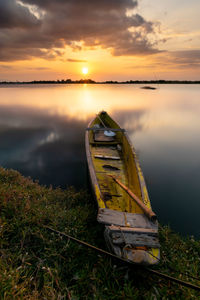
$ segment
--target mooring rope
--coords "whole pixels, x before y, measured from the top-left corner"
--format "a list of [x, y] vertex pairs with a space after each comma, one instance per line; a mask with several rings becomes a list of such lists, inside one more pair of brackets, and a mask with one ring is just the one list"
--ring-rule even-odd
[[166, 274], [160, 272], [155, 270], [148, 267], [139, 265], [129, 260], [125, 259], [121, 257], [116, 256], [116, 255], [104, 250], [92, 245], [88, 243], [71, 236], [67, 234], [54, 229], [48, 226], [42, 226], [45, 228], [56, 233], [64, 236], [71, 240], [80, 244], [86, 247], [94, 250], [98, 252], [108, 256], [122, 262], [127, 264], [130, 265], [139, 267], [150, 273], [167, 280], [195, 290], [200, 291], [200, 286], [195, 285], [189, 282], [185, 281], [179, 279]]

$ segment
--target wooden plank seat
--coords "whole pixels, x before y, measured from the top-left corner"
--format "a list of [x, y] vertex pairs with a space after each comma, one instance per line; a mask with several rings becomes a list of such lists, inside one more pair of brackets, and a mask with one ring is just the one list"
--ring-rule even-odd
[[140, 214], [124, 212], [119, 211], [105, 208], [99, 208], [98, 214], [97, 218], [98, 222], [108, 225], [114, 225], [124, 227], [138, 228], [151, 229], [158, 230], [158, 227], [157, 223], [151, 222], [144, 214]]
[[97, 130], [95, 131], [94, 132], [94, 141], [101, 142], [111, 142], [115, 141], [116, 136], [106, 136], [104, 133], [105, 129], [104, 131], [100, 130], [101, 131]]
[[110, 145], [111, 147], [111, 145], [115, 146], [119, 144], [119, 145], [123, 143], [119, 142], [120, 141], [114, 141], [107, 143], [109, 142], [101, 141], [92, 141], [91, 140], [90, 145], [95, 146], [104, 146], [102, 145], [106, 146]]
[[113, 245], [118, 246], [122, 245], [129, 244], [133, 247], [142, 247], [144, 246], [150, 248], [160, 248], [158, 236], [158, 227], [157, 223], [151, 222], [145, 215], [141, 214], [136, 214], [124, 212], [117, 211], [104, 208], [99, 210], [97, 218], [98, 222], [102, 223], [106, 225], [106, 230], [107, 234], [112, 241]]
[[113, 245], [118, 246], [129, 245], [132, 247], [141, 247], [156, 248], [160, 248], [160, 245], [158, 237], [158, 232], [154, 232], [148, 231], [147, 232], [141, 231], [136, 231], [132, 230], [128, 231], [121, 230], [120, 226], [117, 231], [115, 228], [113, 231], [112, 226], [106, 226], [106, 230], [109, 237], [112, 241]]

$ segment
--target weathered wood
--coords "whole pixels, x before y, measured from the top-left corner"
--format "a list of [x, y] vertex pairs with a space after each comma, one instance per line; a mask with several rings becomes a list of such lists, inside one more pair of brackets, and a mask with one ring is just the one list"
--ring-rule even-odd
[[147, 229], [135, 228], [131, 228], [131, 230], [124, 229], [123, 227], [118, 226], [106, 226], [107, 233], [109, 237], [111, 242], [115, 245], [121, 246], [129, 244], [132, 247], [143, 246], [151, 248], [159, 248], [160, 246], [158, 238], [158, 230]]
[[119, 171], [120, 169], [120, 168], [107, 164], [106, 164], [102, 166], [103, 168], [108, 170], [111, 171]]
[[143, 228], [139, 228], [133, 227], [135, 228], [129, 227], [122, 227], [114, 225], [110, 225], [112, 226], [109, 226], [110, 230], [112, 230], [112, 232], [118, 232], [120, 229], [120, 232], [126, 232], [135, 233], [139, 233], [144, 234], [142, 233], [151, 234], [157, 234], [158, 232], [158, 230], [157, 229]]
[[[89, 143], [91, 144], [89, 145], [94, 146], [108, 146], [108, 142], [98, 141], [93, 141]], [[120, 144], [120, 142], [116, 141], [112, 142], [109, 142], [109, 146], [114, 145], [114, 146]]]
[[94, 141], [101, 142], [111, 142], [115, 141], [115, 136], [108, 136], [104, 135], [104, 132], [102, 131], [95, 131], [94, 134]]
[[[96, 199], [97, 203], [98, 206], [99, 204], [96, 193], [95, 187], [98, 187], [98, 189], [101, 196], [101, 191], [99, 185], [94, 168], [92, 161], [91, 153], [90, 148], [89, 137], [89, 133], [87, 130], [85, 133], [85, 141], [86, 153], [88, 165], [88, 169], [89, 169], [91, 183], [92, 189], [92, 191]], [[106, 206], [107, 205], [103, 206], [106, 207]], [[103, 200], [103, 197], [102, 198]]]
[[152, 229], [157, 230], [158, 228], [157, 221], [156, 223], [152, 222], [143, 214], [138, 214], [123, 212], [118, 211], [105, 208], [100, 208], [98, 212], [98, 214], [97, 218], [98, 222], [108, 225], [114, 225], [124, 227], [137, 228]]
[[106, 131], [121, 132], [125, 132], [125, 129], [119, 128], [120, 129], [116, 128], [102, 127], [98, 128], [94, 127], [90, 127], [86, 128], [87, 131], [91, 131], [89, 130], [96, 131]]
[[100, 155], [94, 155], [95, 158], [104, 159], [118, 160], [120, 160], [120, 157], [114, 156]]
[[[98, 205], [99, 210], [97, 220], [101, 223], [105, 224], [105, 232], [104, 234], [106, 242], [109, 246], [109, 249], [118, 255], [129, 259], [137, 263], [144, 264], [154, 264], [158, 263], [160, 256], [158, 237], [158, 225], [157, 221], [153, 222], [145, 214], [141, 207], [137, 203], [135, 199], [129, 195], [127, 191], [125, 190], [111, 178], [107, 174], [113, 174], [141, 199], [139, 199], [147, 208], [151, 208], [150, 202], [142, 172], [138, 162], [136, 153], [127, 135], [126, 131], [120, 129], [119, 125], [105, 112], [99, 114], [100, 118], [96, 117], [88, 126], [89, 127], [86, 131], [86, 150], [88, 163], [93, 189]], [[107, 141], [107, 137], [105, 131], [117, 132], [112, 141]], [[116, 171], [110, 170], [110, 166], [121, 169]], [[95, 141], [95, 133], [100, 139]], [[111, 157], [119, 157], [119, 159], [111, 159]], [[114, 152], [109, 150], [114, 148]], [[107, 156], [110, 158], [105, 158]]]
[[147, 217], [152, 221], [158, 220], [157, 219], [157, 218], [156, 214], [143, 203], [135, 194], [122, 183], [115, 177], [112, 175], [107, 175], [109, 176], [118, 184], [132, 197], [141, 208], [144, 212]]
[[118, 232], [114, 232], [116, 233], [110, 233], [111, 235], [112, 240], [113, 244], [118, 245], [126, 244], [130, 244], [132, 246], [145, 246], [151, 248], [160, 248], [160, 245], [158, 240], [158, 236], [155, 236], [147, 234], [130, 233], [126, 232], [127, 233]]

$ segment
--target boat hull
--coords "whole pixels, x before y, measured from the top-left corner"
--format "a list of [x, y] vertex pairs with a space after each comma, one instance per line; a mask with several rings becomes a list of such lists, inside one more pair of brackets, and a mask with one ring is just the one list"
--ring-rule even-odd
[[[149, 265], [158, 263], [160, 258], [160, 247], [158, 239], [158, 222], [149, 217], [144, 208], [146, 207], [147, 211], [151, 211], [151, 205], [148, 194], [142, 171], [134, 149], [125, 130], [121, 129], [117, 123], [105, 112], [101, 112], [96, 117], [89, 125], [86, 131], [85, 139], [87, 160], [90, 177], [93, 190], [98, 206], [98, 214], [97, 218], [98, 222], [105, 224], [105, 239], [109, 249], [117, 255], [128, 259], [136, 263], [141, 264]], [[117, 179], [120, 184], [112, 179]], [[127, 190], [132, 192], [128, 195]], [[124, 185], [127, 189], [122, 188]]]

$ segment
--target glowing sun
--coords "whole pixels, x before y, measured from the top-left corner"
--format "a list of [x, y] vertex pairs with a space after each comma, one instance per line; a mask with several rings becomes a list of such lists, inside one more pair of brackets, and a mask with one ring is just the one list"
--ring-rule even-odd
[[82, 70], [82, 72], [84, 75], [88, 74], [88, 68], [87, 67], [83, 67]]

